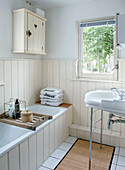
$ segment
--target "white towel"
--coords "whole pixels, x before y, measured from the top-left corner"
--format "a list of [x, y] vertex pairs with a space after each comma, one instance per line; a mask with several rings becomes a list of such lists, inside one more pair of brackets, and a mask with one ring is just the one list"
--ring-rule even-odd
[[58, 100], [63, 99], [64, 95], [63, 92], [62, 94], [54, 95], [44, 94], [46, 95], [40, 95], [40, 98], [45, 99], [49, 99]]
[[43, 98], [39, 99], [42, 101], [40, 102], [50, 102], [55, 103], [58, 102], [56, 103], [60, 102], [64, 102], [63, 99], [58, 100], [48, 99], [41, 99]]
[[58, 106], [62, 104], [64, 102], [58, 102], [54, 103], [50, 102], [41, 102], [41, 104], [45, 105], [54, 106]]
[[54, 95], [58, 94], [63, 93], [63, 90], [58, 88], [54, 88], [48, 87], [46, 88], [41, 90], [40, 94], [44, 94], [42, 95], [47, 94]]

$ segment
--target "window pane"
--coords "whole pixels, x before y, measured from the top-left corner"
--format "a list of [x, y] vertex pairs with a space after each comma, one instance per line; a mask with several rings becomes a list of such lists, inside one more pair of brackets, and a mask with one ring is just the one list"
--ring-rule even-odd
[[106, 26], [83, 27], [83, 60], [82, 69], [83, 73], [93, 73], [91, 72], [100, 73], [110, 73], [112, 69], [114, 66], [114, 25], [108, 25]]

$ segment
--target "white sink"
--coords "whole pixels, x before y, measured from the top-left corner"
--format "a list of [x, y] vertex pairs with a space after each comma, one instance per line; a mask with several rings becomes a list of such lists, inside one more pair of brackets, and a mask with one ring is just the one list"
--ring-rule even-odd
[[96, 106], [100, 107], [101, 106], [101, 102], [102, 100], [106, 100], [110, 101], [117, 100], [119, 99], [119, 95], [115, 92], [113, 92], [105, 90], [95, 90], [97, 91], [92, 91], [88, 92], [85, 96], [85, 103], [88, 105]]
[[104, 110], [110, 112], [115, 113], [122, 116], [124, 115], [125, 117], [125, 100], [120, 100], [120, 98], [117, 92], [110, 91], [104, 90], [95, 90], [97, 91], [92, 91], [88, 92], [85, 96], [85, 102], [87, 107], [89, 107], [97, 109]]

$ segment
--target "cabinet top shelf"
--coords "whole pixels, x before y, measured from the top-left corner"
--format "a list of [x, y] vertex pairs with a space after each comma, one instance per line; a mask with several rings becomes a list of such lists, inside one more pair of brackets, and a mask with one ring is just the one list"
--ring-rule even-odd
[[20, 8], [22, 9], [17, 9], [12, 11], [12, 13], [23, 12], [21, 11], [26, 12], [27, 12], [45, 21], [48, 21], [46, 19], [42, 17], [31, 11], [25, 8]]

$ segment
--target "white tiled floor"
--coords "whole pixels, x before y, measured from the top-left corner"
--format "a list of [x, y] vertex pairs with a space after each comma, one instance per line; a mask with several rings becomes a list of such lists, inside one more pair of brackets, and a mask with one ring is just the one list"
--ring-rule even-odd
[[69, 143], [74, 144], [74, 143], [77, 139], [77, 138], [69, 136], [65, 141], [65, 142]]
[[39, 169], [40, 170], [48, 170], [52, 169], [51, 170], [55, 169], [55, 168], [67, 153], [72, 146], [75, 142], [77, 139], [77, 138], [69, 136], [65, 141], [65, 142], [62, 143], [58, 148], [59, 149], [55, 149], [57, 150], [53, 152], [51, 156], [47, 159]]
[[125, 148], [120, 148], [116, 147], [115, 150], [113, 158], [112, 165], [110, 170], [125, 170]]
[[67, 151], [72, 147], [72, 144], [65, 142], [64, 142], [59, 146], [59, 150], [60, 149]]
[[48, 168], [53, 169], [59, 164], [60, 160], [55, 158], [50, 157], [43, 163], [43, 167], [47, 167]]
[[[51, 156], [47, 159], [39, 169], [40, 170], [51, 170], [55, 169], [55, 168], [67, 153], [72, 146], [75, 142], [77, 139], [77, 138], [69, 136], [58, 148], [57, 150], [53, 152]], [[125, 170], [125, 148], [122, 148], [116, 147], [115, 150], [112, 162], [111, 169], [109, 170]]]
[[51, 156], [57, 159], [61, 159], [60, 160], [66, 155], [67, 151], [61, 150], [62, 149], [57, 149]]

